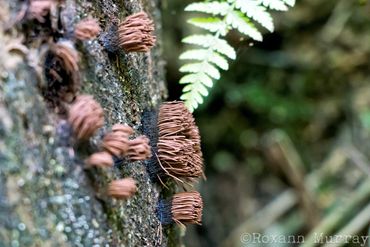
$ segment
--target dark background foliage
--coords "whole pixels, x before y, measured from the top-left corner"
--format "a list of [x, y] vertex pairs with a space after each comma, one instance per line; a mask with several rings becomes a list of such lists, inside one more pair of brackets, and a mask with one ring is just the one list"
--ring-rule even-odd
[[[272, 12], [277, 30], [273, 33], [265, 33], [263, 42], [255, 43], [232, 32], [226, 38], [237, 50], [237, 59], [231, 62], [230, 68], [215, 85], [205, 103], [194, 113], [201, 132], [207, 180], [199, 185], [205, 200], [204, 222], [202, 226], [188, 228], [187, 241], [189, 246], [217, 246], [233, 238], [238, 243], [238, 227], [246, 224], [259, 215], [260, 210], [287, 190], [292, 188], [298, 198], [309, 197], [308, 202], [295, 204], [266, 226], [253, 226], [260, 232], [270, 232], [277, 229], [279, 233], [286, 232], [307, 235], [316, 229], [326, 220], [328, 215], [352, 200], [349, 195], [360, 194], [362, 200], [354, 207], [349, 207], [348, 220], [353, 219], [369, 202], [369, 196], [361, 194], [359, 186], [367, 181], [370, 167], [367, 161], [369, 142], [370, 112], [369, 62], [370, 42], [370, 5], [365, 1], [331, 0], [327, 1], [301, 0], [288, 12]], [[192, 14], [182, 11], [190, 1], [165, 1], [162, 3], [167, 77], [170, 99], [178, 99], [181, 93], [178, 55], [185, 49], [180, 40], [186, 35], [202, 31], [187, 24], [186, 20]], [[333, 234], [346, 225], [339, 219], [333, 228], [325, 229], [324, 233]], [[368, 222], [358, 226], [353, 234], [366, 234]], [[297, 226], [292, 223], [307, 218], [318, 218], [313, 225], [307, 221]], [[308, 174], [317, 182], [317, 186], [302, 181], [309, 181]], [[274, 156], [275, 143], [283, 151]], [[326, 168], [335, 170], [330, 173], [324, 172]], [[305, 210], [305, 205], [312, 209], [310, 213]], [[265, 215], [261, 220], [268, 220]]]

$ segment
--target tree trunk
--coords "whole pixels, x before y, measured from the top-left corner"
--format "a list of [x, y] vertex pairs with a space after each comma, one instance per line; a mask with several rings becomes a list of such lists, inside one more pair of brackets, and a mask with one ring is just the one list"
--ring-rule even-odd
[[[161, 188], [151, 181], [145, 167], [145, 162], [128, 162], [110, 169], [86, 169], [83, 160], [94, 151], [96, 151], [104, 131], [115, 123], [127, 123], [135, 129], [135, 135], [140, 135], [142, 111], [156, 107], [166, 95], [163, 67], [164, 63], [161, 57], [161, 32], [159, 0], [122, 0], [118, 1], [106, 0], [67, 0], [47, 16], [44, 23], [28, 18], [26, 13], [22, 19], [22, 10], [27, 9], [28, 1], [0, 0], [0, 192], [0, 246], [170, 246], [178, 241], [177, 235], [172, 228], [163, 230], [155, 212]], [[44, 75], [43, 52], [49, 45], [66, 38], [72, 41], [80, 56], [79, 67], [82, 84], [78, 94], [91, 94], [103, 106], [105, 117], [105, 124], [94, 137], [84, 144], [78, 144], [70, 141], [63, 115], [45, 99], [45, 94], [40, 89]], [[114, 42], [109, 43], [109, 39], [114, 36], [117, 21], [142, 9], [154, 20], [156, 28], [157, 44], [149, 53], [126, 53], [114, 46]], [[113, 200], [106, 195], [106, 186], [110, 180], [132, 176], [138, 183], [138, 192], [131, 199], [124, 201]], [[90, 15], [99, 20], [102, 31], [98, 38], [88, 41], [74, 41], [72, 36], [74, 24], [79, 20]], [[58, 31], [52, 30], [57, 24]]]

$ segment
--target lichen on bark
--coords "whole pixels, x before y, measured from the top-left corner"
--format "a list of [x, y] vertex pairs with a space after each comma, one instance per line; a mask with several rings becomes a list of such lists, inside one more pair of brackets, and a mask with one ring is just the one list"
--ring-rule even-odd
[[[60, 13], [65, 32], [59, 37], [50, 37], [48, 43], [63, 39], [72, 39], [73, 25], [81, 19], [90, 15], [98, 20], [103, 30], [99, 38], [90, 41], [76, 42], [75, 46], [81, 58], [79, 65], [82, 81], [81, 93], [90, 94], [103, 106], [105, 117], [105, 125], [89, 142], [76, 144], [65, 140], [66, 123], [45, 103], [39, 88], [42, 72], [38, 63], [41, 59], [42, 48], [47, 42], [45, 36], [51, 35], [47, 29], [40, 28], [41, 23], [29, 21], [25, 24], [18, 23], [8, 30], [4, 29], [22, 8], [23, 1], [1, 0], [0, 21], [0, 55], [2, 59], [0, 65], [0, 246], [174, 246], [178, 238], [172, 227], [163, 231], [155, 213], [157, 202], [161, 192], [161, 187], [150, 180], [144, 162], [128, 162], [110, 169], [86, 169], [83, 160], [96, 149], [105, 130], [116, 123], [126, 123], [135, 128], [135, 136], [140, 135], [141, 117], [144, 110], [154, 108], [166, 97], [166, 88], [164, 82], [163, 61], [161, 57], [161, 31], [159, 1], [148, 0], [136, 1], [110, 1], [66, 0]], [[104, 37], [111, 36], [115, 21], [143, 9], [154, 19], [156, 27], [157, 45], [148, 53], [126, 53], [120, 50], [112, 52], [106, 50]], [[132, 176], [138, 182], [138, 192], [133, 198], [126, 201], [116, 201], [106, 196], [106, 187], [110, 180]]]

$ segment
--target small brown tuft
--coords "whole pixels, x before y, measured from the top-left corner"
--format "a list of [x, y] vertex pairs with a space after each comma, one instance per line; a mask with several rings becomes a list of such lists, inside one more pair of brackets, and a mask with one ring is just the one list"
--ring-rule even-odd
[[49, 14], [51, 9], [55, 3], [57, 1], [49, 0], [30, 0], [29, 8], [28, 10], [28, 14], [30, 19], [35, 19], [41, 23], [43, 23], [45, 22], [45, 18], [43, 18]]
[[191, 192], [184, 192], [178, 193], [173, 196], [171, 210], [172, 218], [176, 223], [181, 224], [185, 223], [196, 224], [200, 225], [202, 220], [202, 216], [203, 204], [201, 196], [196, 190]]
[[162, 167], [168, 175], [173, 176], [177, 178], [182, 177], [193, 178], [203, 176], [203, 161], [200, 143], [200, 137], [198, 128], [192, 115], [185, 106], [183, 102], [175, 102], [167, 102], [161, 105], [158, 118], [159, 139], [157, 144], [158, 152], [158, 156]]
[[92, 18], [87, 18], [82, 20], [75, 25], [75, 29], [74, 33], [76, 38], [80, 40], [87, 40], [95, 38], [99, 33], [100, 33], [101, 29], [96, 19]]
[[104, 149], [116, 157], [125, 156], [129, 148], [129, 142], [128, 138], [133, 132], [132, 128], [126, 125], [118, 124], [117, 124], [112, 127], [112, 132], [108, 133], [104, 136], [103, 141], [102, 148]]
[[65, 66], [65, 69], [72, 74], [73, 73], [77, 73], [79, 70], [78, 64], [79, 60], [79, 56], [76, 49], [74, 49], [72, 44], [70, 42], [66, 41], [62, 41], [52, 45], [51, 48], [52, 52], [62, 60]]
[[117, 199], [126, 199], [132, 197], [133, 195], [137, 190], [136, 183], [134, 179], [130, 178], [124, 178], [126, 179], [121, 179], [112, 181], [109, 185], [108, 190], [108, 194], [112, 197], [116, 198]]
[[149, 19], [148, 15], [144, 12], [140, 12], [129, 16], [120, 24], [119, 23], [118, 31], [119, 45], [128, 52], [146, 52], [150, 50], [154, 45], [156, 41], [156, 37], [152, 34], [154, 30], [154, 26], [153, 21]]
[[131, 135], [133, 134], [133, 130], [130, 126], [122, 124], [116, 124], [112, 126], [112, 132], [117, 132], [128, 133], [126, 134]]
[[149, 139], [145, 136], [140, 136], [132, 140], [129, 140], [129, 147], [127, 155], [131, 161], [132, 160], [135, 161], [140, 160], [144, 160], [150, 158], [151, 154], [151, 149], [149, 145]]
[[157, 144], [160, 161], [163, 168], [168, 174], [174, 176], [178, 178], [194, 178], [202, 176], [203, 172], [203, 162], [202, 158], [201, 153], [195, 150], [194, 144], [191, 140], [187, 139], [183, 136], [178, 136], [174, 137], [161, 137]]
[[74, 132], [78, 139], [87, 139], [93, 135], [97, 129], [103, 126], [104, 122], [104, 117], [103, 110], [99, 104], [94, 100], [92, 96], [88, 95], [79, 95], [76, 99], [70, 108], [69, 111], [68, 121], [70, 122], [73, 128]]
[[49, 106], [56, 109], [57, 113], [63, 114], [66, 112], [61, 103], [64, 102], [71, 103], [80, 88], [80, 77], [78, 64], [79, 58], [77, 51], [74, 48], [72, 43], [68, 41], [62, 41], [55, 44], [51, 44], [49, 50], [45, 53], [44, 68], [44, 74], [46, 82], [41, 87], [42, 93]]
[[196, 125], [194, 118], [190, 112], [182, 101], [174, 101], [170, 102], [166, 102], [161, 105], [158, 120], [159, 135], [164, 136], [183, 135], [187, 138], [195, 142], [200, 145], [200, 137], [198, 128]]
[[92, 154], [87, 160], [86, 158], [85, 163], [89, 166], [94, 166], [103, 168], [107, 168], [112, 167], [114, 162], [112, 156], [107, 152], [100, 152]]

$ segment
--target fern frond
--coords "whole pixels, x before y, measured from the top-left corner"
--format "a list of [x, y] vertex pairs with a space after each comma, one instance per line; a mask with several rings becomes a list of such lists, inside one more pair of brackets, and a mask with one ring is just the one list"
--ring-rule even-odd
[[253, 24], [253, 23], [250, 22], [249, 18], [244, 16], [241, 12], [237, 11], [232, 11], [234, 12], [229, 13], [226, 18], [226, 23], [232, 27], [232, 28], [236, 29], [241, 33], [248, 36], [257, 41], [262, 41], [262, 35]]
[[293, 7], [295, 3], [295, 0], [259, 0], [258, 3], [261, 4], [266, 7], [270, 9], [281, 11], [286, 11], [288, 10], [288, 6]]
[[259, 3], [268, 8], [280, 11], [284, 11], [288, 10], [288, 8], [282, 0], [260, 0]]
[[[203, 103], [203, 96], [207, 96], [208, 94], [208, 90], [202, 85], [201, 81], [195, 81], [194, 83], [190, 84], [189, 84], [183, 89], [183, 93], [180, 99], [185, 101], [185, 105], [192, 111], [198, 107], [198, 105]], [[206, 95], [202, 94], [206, 92]], [[189, 91], [186, 92], [185, 89]]]
[[220, 78], [220, 74], [217, 68], [210, 64], [210, 63], [203, 61], [205, 62], [199, 63], [194, 63], [183, 65], [179, 70], [180, 72], [189, 73], [195, 73], [202, 72], [207, 74], [211, 77], [217, 80]]
[[216, 52], [207, 50], [205, 49], [192, 49], [194, 50], [189, 50], [181, 54], [179, 58], [182, 60], [196, 60], [203, 61], [208, 59], [208, 60], [216, 65], [220, 68], [226, 71], [229, 67], [227, 60], [222, 56]]
[[198, 107], [198, 105], [203, 103], [203, 97], [204, 97], [208, 95], [208, 91], [206, 87], [204, 86], [212, 87], [213, 85], [212, 79], [207, 75], [204, 73], [199, 72], [201, 73], [195, 73], [186, 75], [180, 80], [180, 84], [187, 84], [183, 89], [183, 94], [179, 99], [184, 100], [185, 104], [190, 111], [192, 111]]
[[[180, 99], [183, 100], [185, 105], [191, 112], [198, 107], [198, 105], [203, 103], [203, 99], [198, 91], [193, 88], [192, 87], [191, 91], [184, 93], [181, 95]], [[195, 84], [196, 83], [192, 84], [195, 85]]]
[[256, 27], [253, 22], [255, 22], [272, 32], [274, 29], [273, 21], [268, 9], [284, 11], [295, 4], [295, 0], [220, 0], [216, 1], [212, 1], [193, 3], [188, 5], [184, 10], [204, 13], [213, 16], [192, 18], [187, 22], [203, 30], [207, 33], [191, 35], [183, 39], [182, 42], [189, 45], [198, 46], [182, 53], [179, 59], [192, 61], [187, 63], [180, 68], [180, 72], [186, 73], [179, 81], [180, 84], [185, 84], [181, 98], [191, 112], [198, 107], [198, 105], [203, 103], [203, 97], [208, 96], [208, 88], [213, 87], [213, 80], [217, 80], [221, 77], [219, 69], [227, 70], [229, 66], [227, 59], [236, 59], [236, 53], [233, 47], [228, 44], [224, 37], [230, 30], [234, 29], [256, 41], [262, 41], [262, 34]]
[[[197, 84], [197, 89], [202, 96], [208, 96], [208, 91], [206, 87], [201, 83]], [[183, 92], [188, 92], [193, 90], [195, 84], [189, 84], [187, 85], [183, 88]]]
[[192, 35], [185, 38], [181, 41], [184, 43], [202, 46], [202, 47], [209, 48], [218, 52], [230, 58], [231, 59], [235, 59], [236, 57], [236, 53], [233, 47], [230, 46], [226, 41], [215, 36], [213, 35], [207, 34], [205, 35]]
[[219, 15], [223, 16], [227, 13], [230, 6], [227, 2], [219, 2], [213, 1], [215, 2], [202, 2], [189, 4], [185, 9], [185, 11], [203, 12], [204, 13], [215, 15]]
[[211, 78], [207, 75], [204, 73], [197, 73], [195, 74], [190, 74], [186, 75], [180, 79], [180, 84], [184, 84], [196, 82], [201, 82], [208, 87], [212, 87], [213, 86], [213, 82]]
[[188, 24], [189, 23], [193, 25], [204, 29], [214, 33], [219, 32], [220, 32], [220, 35], [226, 35], [227, 31], [227, 27], [226, 23], [219, 18], [215, 17], [210, 17], [208, 18], [192, 18], [188, 20]]
[[257, 1], [253, 0], [247, 0], [249, 1], [243, 0], [229, 0], [230, 2], [234, 2], [237, 9], [239, 9], [244, 13], [250, 18], [254, 20], [260, 24], [271, 32], [273, 32], [274, 29], [273, 20], [271, 16], [266, 10], [266, 8], [260, 5]]

